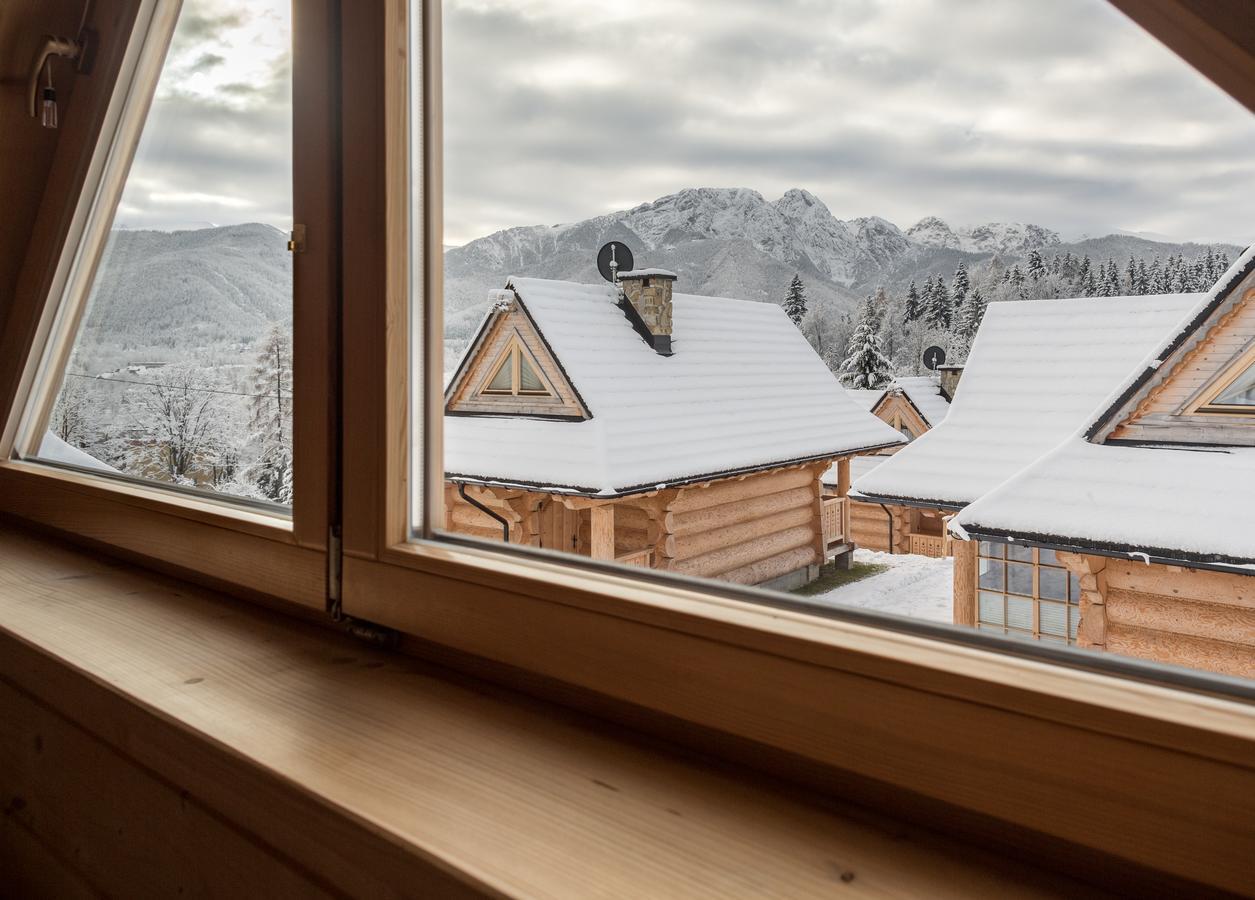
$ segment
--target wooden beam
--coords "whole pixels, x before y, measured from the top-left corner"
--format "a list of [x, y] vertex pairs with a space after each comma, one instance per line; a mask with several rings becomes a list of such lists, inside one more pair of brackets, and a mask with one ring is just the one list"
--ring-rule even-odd
[[953, 592], [953, 616], [954, 624], [975, 627], [977, 622], [976, 611], [977, 562], [979, 542], [973, 541], [954, 541]]
[[837, 464], [838, 469], [837, 476], [837, 494], [841, 497], [847, 497], [850, 491], [851, 479], [851, 467], [850, 458], [846, 457], [839, 460]]
[[613, 505], [601, 505], [590, 510], [591, 521], [590, 555], [595, 559], [614, 559], [615, 555], [614, 523], [615, 517], [615, 509]]
[[1110, 2], [1240, 103], [1255, 113], [1255, 21], [1249, 0], [1110, 0]]

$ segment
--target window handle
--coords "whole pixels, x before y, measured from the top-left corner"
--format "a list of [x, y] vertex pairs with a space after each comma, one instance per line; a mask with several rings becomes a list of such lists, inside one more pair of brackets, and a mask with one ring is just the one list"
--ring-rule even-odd
[[305, 251], [306, 247], [306, 226], [302, 224], [294, 224], [293, 229], [290, 233], [290, 238], [287, 244], [288, 251], [294, 253], [301, 253]]

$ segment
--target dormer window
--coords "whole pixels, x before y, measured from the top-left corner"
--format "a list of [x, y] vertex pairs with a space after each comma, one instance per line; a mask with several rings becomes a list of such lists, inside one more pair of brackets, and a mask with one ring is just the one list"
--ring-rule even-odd
[[1220, 382], [1221, 386], [1212, 398], [1200, 406], [1200, 412], [1207, 412], [1251, 415], [1255, 413], [1255, 363], [1248, 354], [1244, 361], [1235, 367], [1237, 374]]
[[535, 365], [517, 338], [512, 338], [500, 358], [494, 373], [481, 393], [490, 396], [512, 396], [546, 397], [553, 396], [538, 373]]

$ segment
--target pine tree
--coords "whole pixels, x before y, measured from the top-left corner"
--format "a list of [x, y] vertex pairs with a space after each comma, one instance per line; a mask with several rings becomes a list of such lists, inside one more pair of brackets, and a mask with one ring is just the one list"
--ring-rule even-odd
[[1137, 268], [1133, 286], [1133, 293], [1140, 295], [1145, 295], [1150, 293], [1150, 275], [1144, 258], [1138, 260]]
[[251, 470], [252, 479], [264, 497], [281, 504], [290, 505], [293, 499], [292, 408], [292, 354], [290, 338], [286, 330], [276, 325], [261, 343], [251, 377], [252, 400], [251, 411], [252, 441], [257, 448], [257, 458]]
[[970, 289], [970, 280], [967, 266], [965, 261], [960, 261], [957, 267], [953, 277], [951, 290], [953, 295], [955, 309], [960, 308], [967, 296]]
[[843, 378], [851, 388], [866, 389], [880, 388], [889, 381], [891, 374], [890, 361], [882, 351], [880, 339], [876, 326], [877, 315], [872, 297], [868, 297], [859, 324], [850, 340], [847, 357], [840, 368]]
[[1037, 249], [1030, 250], [1028, 265], [1028, 276], [1034, 281], [1038, 281], [1047, 274], [1041, 254]]
[[924, 318], [926, 324], [930, 327], [942, 329], [949, 329], [952, 319], [953, 308], [950, 301], [949, 292], [943, 279], [939, 275], [931, 284], [931, 289], [927, 291], [924, 300], [925, 305]]
[[987, 303], [980, 289], [976, 288], [970, 294], [959, 313], [956, 323], [955, 331], [957, 336], [966, 343], [970, 344], [978, 329], [987, 307]]
[[1122, 292], [1127, 295], [1135, 295], [1139, 293], [1136, 288], [1137, 280], [1136, 260], [1130, 255], [1125, 271], [1125, 280]]
[[807, 310], [807, 304], [804, 285], [799, 276], [796, 272], [789, 286], [787, 295], [783, 305], [785, 311], [794, 324], [800, 327]]
[[1089, 297], [1094, 296], [1094, 281], [1091, 262], [1087, 253], [1080, 262], [1076, 277], [1077, 286], [1083, 296]]
[[922, 313], [922, 309], [920, 295], [914, 280], [912, 280], [906, 293], [905, 320], [908, 323], [914, 322], [919, 319]]

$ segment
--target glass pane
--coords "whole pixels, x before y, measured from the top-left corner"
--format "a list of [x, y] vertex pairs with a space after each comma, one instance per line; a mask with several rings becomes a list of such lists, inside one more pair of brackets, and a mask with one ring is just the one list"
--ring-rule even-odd
[[1218, 405], [1231, 405], [1255, 407], [1255, 364], [1252, 364], [1228, 387], [1221, 392], [1213, 402]]
[[979, 544], [979, 554], [984, 557], [995, 558], [1003, 558], [1005, 555], [1005, 545], [1000, 543], [981, 541]]
[[1034, 568], [1031, 564], [1019, 563], [1007, 563], [1007, 585], [1006, 590], [1011, 593], [1032, 597], [1033, 578]]
[[1004, 612], [1004, 594], [981, 591], [979, 595], [979, 618], [981, 623], [1001, 626], [1005, 623]]
[[501, 363], [496, 373], [486, 388], [486, 392], [501, 393], [512, 393], [512, 354], [508, 354]]
[[1008, 596], [1006, 604], [1007, 626], [1013, 628], [1031, 632], [1033, 627], [1033, 600]]
[[1068, 576], [1069, 592], [1069, 599], [1074, 603], [1079, 602], [1081, 595], [1080, 578], [1076, 575], [1069, 572]]
[[1039, 596], [1048, 599], [1067, 600], [1067, 581], [1068, 573], [1061, 569], [1041, 568], [1038, 572]]
[[103, 253], [40, 455], [45, 459], [83, 465], [85, 460], [128, 476], [288, 505], [292, 503], [292, 267], [286, 244], [292, 221], [291, 15], [287, 0], [243, 4], [230, 0], [185, 0]]
[[979, 563], [979, 587], [1000, 591], [1005, 590], [1005, 563], [998, 561], [981, 559]]
[[524, 354], [520, 354], [520, 384], [519, 388], [521, 393], [540, 394], [547, 393], [543, 383]]
[[1028, 562], [1033, 562], [1033, 548], [1014, 543], [1006, 545], [1007, 559]]
[[1080, 610], [1075, 606], [1068, 606], [1069, 628], [1069, 637], [1073, 642], [1077, 639], [1080, 617]]
[[[989, 536], [1053, 533], [1049, 505], [1038, 498], [1004, 506], [990, 493], [1039, 483], [1020, 474], [1048, 457], [1137, 367], [1242, 252], [1250, 216], [1228, 200], [1255, 191], [1255, 172], [1225, 148], [1255, 146], [1255, 120], [1138, 28], [1093, 0], [1035, 4], [722, 4], [707, 0], [602, 5], [556, 0], [444, 0], [442, 233], [445, 373], [464, 359], [478, 386], [492, 380], [498, 347], [486, 338], [505, 316], [537, 353], [515, 372], [514, 393], [547, 386], [509, 415], [447, 395], [443, 452], [445, 474], [494, 507], [528, 512], [505, 536], [513, 545], [800, 595], [821, 612], [853, 606], [954, 624], [956, 619], [1032, 637], [1039, 625], [1034, 599], [1061, 604], [1079, 593], [1056, 552]], [[1091, 78], [1084, 105], [1069, 80], [1081, 33], [1087, 62], [1115, 67], [1137, 49], [1140, 80]], [[449, 508], [436, 530], [500, 541], [502, 529], [448, 490]], [[973, 501], [984, 541], [949, 543], [937, 525]], [[835, 447], [851, 447], [854, 492], [901, 502], [867, 503], [838, 496], [851, 478]], [[1107, 333], [1093, 325], [1115, 303], [1138, 308]], [[1189, 167], [1162, 135], [1198, 135]], [[1036, 316], [1033, 327], [999, 330], [998, 316]], [[1207, 194], [1189, 179], [1202, 170], [1227, 189]], [[1096, 510], [1102, 520], [1134, 525], [1131, 510]]]
[[1042, 601], [1040, 605], [1039, 618], [1039, 629], [1042, 634], [1063, 637], [1067, 635], [1067, 607], [1061, 603], [1048, 602]]

